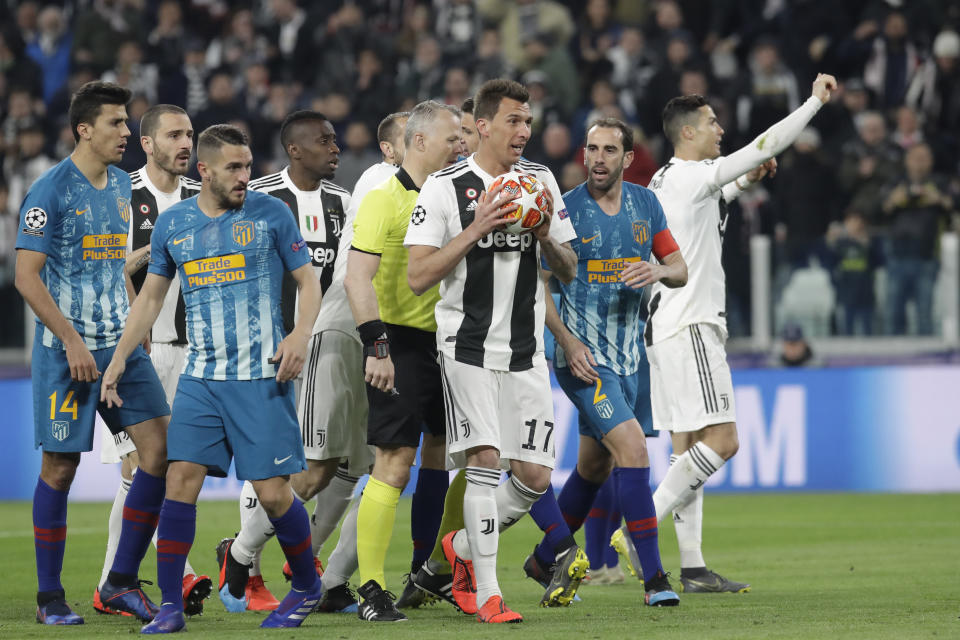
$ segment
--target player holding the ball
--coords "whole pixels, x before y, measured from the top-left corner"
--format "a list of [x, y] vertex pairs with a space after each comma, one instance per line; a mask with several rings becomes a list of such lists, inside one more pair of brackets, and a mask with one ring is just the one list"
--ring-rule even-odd
[[[436, 308], [438, 350], [445, 389], [448, 466], [465, 467], [467, 482], [463, 503], [465, 529], [449, 533], [443, 540], [445, 554], [453, 566], [453, 596], [464, 613], [477, 613], [479, 622], [519, 622], [523, 618], [504, 605], [495, 572], [499, 532], [518, 521], [549, 488], [554, 455], [552, 394], [543, 350], [544, 290], [539, 271], [541, 254], [552, 272], [563, 282], [570, 282], [576, 274], [577, 257], [569, 243], [576, 235], [565, 210], [556, 180], [547, 168], [520, 158], [532, 132], [528, 90], [516, 82], [498, 79], [486, 82], [477, 93], [474, 114], [481, 141], [476, 153], [454, 166], [431, 175], [424, 183], [404, 243], [409, 249], [408, 282], [418, 295], [440, 282], [440, 301]], [[504, 183], [492, 188], [495, 177], [510, 171], [531, 175], [546, 187], [546, 209], [537, 228], [518, 235], [504, 231], [504, 225], [513, 222], [516, 205], [503, 197]], [[512, 469], [511, 479], [499, 486], [501, 466]]]

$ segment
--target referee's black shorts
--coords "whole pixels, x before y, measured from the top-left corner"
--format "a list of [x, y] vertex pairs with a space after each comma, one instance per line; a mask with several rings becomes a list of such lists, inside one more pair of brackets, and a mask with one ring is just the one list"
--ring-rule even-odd
[[400, 325], [386, 324], [387, 332], [390, 342], [390, 355], [395, 368], [395, 387], [400, 395], [383, 392], [367, 384], [366, 386], [369, 408], [367, 444], [385, 448], [401, 446], [419, 447], [421, 432], [441, 437], [445, 436], [445, 415], [441, 375], [439, 367], [435, 333]]

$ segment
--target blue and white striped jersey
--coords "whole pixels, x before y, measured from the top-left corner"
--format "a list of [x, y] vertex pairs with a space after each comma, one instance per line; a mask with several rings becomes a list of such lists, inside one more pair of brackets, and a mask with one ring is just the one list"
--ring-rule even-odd
[[159, 216], [152, 236], [149, 272], [170, 278], [179, 273], [186, 309], [186, 332], [190, 347], [183, 373], [193, 377], [215, 380], [247, 380], [274, 377], [277, 367], [269, 362], [284, 335], [280, 302], [283, 271], [292, 271], [310, 262], [310, 255], [287, 205], [267, 194], [247, 190], [244, 206], [215, 218], [207, 217], [198, 206], [196, 196], [172, 205]]
[[[22, 203], [16, 248], [45, 253], [47, 259], [40, 276], [63, 315], [69, 320], [91, 351], [115, 346], [124, 327], [129, 305], [125, 284], [124, 270], [130, 213], [131, 181], [127, 173], [113, 166], [108, 166], [106, 188], [96, 189], [68, 157], [44, 173], [31, 187]], [[63, 349], [61, 341], [37, 319], [37, 338], [44, 346]]]
[[[620, 282], [619, 273], [630, 263], [640, 260], [649, 261], [656, 241], [669, 237], [669, 231], [657, 238], [667, 227], [663, 211], [653, 192], [639, 185], [623, 182], [620, 212], [612, 216], [605, 213], [590, 194], [585, 183], [564, 194], [563, 198], [578, 238], [571, 243], [578, 256], [577, 276], [569, 285], [561, 284], [560, 316], [565, 326], [590, 349], [598, 364], [609, 368], [618, 375], [630, 375], [637, 371], [641, 346], [640, 314], [642, 290], [634, 290]], [[556, 366], [567, 366], [563, 351], [557, 346], [554, 362]]]

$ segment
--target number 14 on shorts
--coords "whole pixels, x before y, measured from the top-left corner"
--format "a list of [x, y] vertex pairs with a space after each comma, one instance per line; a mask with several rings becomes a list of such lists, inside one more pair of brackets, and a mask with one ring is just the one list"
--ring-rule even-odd
[[[59, 407], [60, 414], [67, 414], [71, 415], [73, 420], [77, 420], [78, 416], [78, 402], [74, 395], [74, 390], [68, 390], [65, 395], [62, 402]], [[48, 398], [50, 401], [50, 420], [56, 420], [57, 404], [58, 392], [54, 391]]]
[[550, 443], [554, 428], [554, 423], [545, 420], [539, 425], [537, 419], [530, 419], [523, 424], [528, 428], [527, 439], [526, 443], [521, 444], [522, 449], [530, 451], [535, 451], [538, 447], [535, 442], [538, 432], [543, 439], [542, 444], [542, 451], [549, 454], [550, 448]]

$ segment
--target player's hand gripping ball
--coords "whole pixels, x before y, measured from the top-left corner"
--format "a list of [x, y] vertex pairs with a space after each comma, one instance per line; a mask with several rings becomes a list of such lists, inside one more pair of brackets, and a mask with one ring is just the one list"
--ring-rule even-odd
[[498, 195], [498, 199], [509, 200], [514, 207], [512, 212], [506, 214], [514, 219], [503, 227], [505, 232], [518, 235], [528, 232], [540, 225], [545, 218], [545, 213], [549, 210], [544, 185], [535, 176], [528, 174], [511, 171], [497, 177], [490, 186], [490, 190], [503, 183], [503, 188]]

